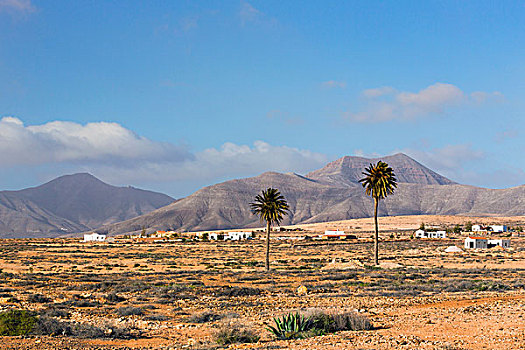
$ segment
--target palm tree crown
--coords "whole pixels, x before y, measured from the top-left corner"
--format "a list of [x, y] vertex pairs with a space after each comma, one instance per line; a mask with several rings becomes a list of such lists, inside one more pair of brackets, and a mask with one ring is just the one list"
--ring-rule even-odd
[[262, 195], [260, 194], [255, 197], [255, 201], [250, 204], [252, 212], [260, 217], [261, 222], [265, 221], [271, 225], [274, 224], [280, 224], [281, 220], [283, 219], [283, 215], [286, 215], [289, 209], [288, 204], [285, 199], [277, 189], [271, 188], [262, 191]]
[[394, 189], [397, 188], [397, 180], [392, 168], [388, 166], [388, 164], [379, 160], [377, 164], [371, 164], [362, 174], [366, 176], [359, 181], [365, 189], [366, 195], [369, 195], [375, 199], [380, 200], [385, 198], [389, 195], [394, 193]]

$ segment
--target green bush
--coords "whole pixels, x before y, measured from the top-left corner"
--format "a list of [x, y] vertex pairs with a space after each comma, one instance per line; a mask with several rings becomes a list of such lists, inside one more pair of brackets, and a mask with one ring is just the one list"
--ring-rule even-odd
[[268, 330], [274, 334], [279, 339], [292, 339], [303, 338], [331, 333], [339, 331], [350, 330], [356, 331], [361, 330], [368, 330], [372, 329], [372, 325], [370, 321], [367, 317], [351, 312], [335, 313], [328, 313], [324, 311], [316, 309], [312, 309], [303, 314], [295, 313], [290, 313], [279, 318], [273, 318], [277, 327], [269, 326]]
[[56, 320], [57, 319], [44, 315], [38, 316], [33, 312], [26, 310], [10, 310], [0, 314], [0, 336], [20, 336], [32, 334], [33, 335], [72, 336], [82, 338], [106, 338], [129, 339], [132, 335], [125, 329], [118, 328], [110, 325], [105, 325], [101, 328], [87, 324], [74, 324], [69, 322]]
[[302, 338], [306, 337], [306, 333], [314, 328], [314, 324], [310, 317], [305, 317], [298, 313], [288, 313], [290, 314], [284, 315], [280, 318], [274, 318], [275, 326], [268, 326], [268, 330], [272, 332], [278, 339], [293, 339]]
[[38, 319], [34, 313], [26, 310], [10, 310], [6, 312], [0, 313], [0, 336], [12, 336], [27, 335], [32, 331], [36, 324]]

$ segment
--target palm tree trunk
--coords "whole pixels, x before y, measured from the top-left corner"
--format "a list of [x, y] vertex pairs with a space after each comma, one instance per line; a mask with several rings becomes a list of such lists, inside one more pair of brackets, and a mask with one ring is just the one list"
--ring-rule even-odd
[[270, 230], [271, 228], [270, 221], [267, 221], [267, 226], [266, 230], [267, 234], [266, 237], [266, 258], [265, 265], [266, 271], [269, 271], [270, 269], [270, 262], [269, 258], [270, 252]]
[[377, 265], [379, 264], [378, 259], [378, 239], [379, 241], [378, 232], [378, 219], [377, 215], [378, 209], [378, 204], [379, 202], [377, 198], [374, 198], [374, 210], [375, 226], [375, 230], [374, 249], [374, 264]]

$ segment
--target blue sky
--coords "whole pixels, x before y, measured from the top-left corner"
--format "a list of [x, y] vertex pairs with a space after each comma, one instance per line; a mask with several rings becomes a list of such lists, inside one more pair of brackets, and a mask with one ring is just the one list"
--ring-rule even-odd
[[524, 2], [390, 1], [343, 2], [339, 1], [72, 1], [0, 0], [0, 118], [0, 179], [3, 189], [17, 189], [34, 185], [66, 173], [87, 171], [114, 185], [132, 185], [161, 191], [176, 197], [188, 195], [200, 187], [233, 178], [251, 176], [267, 171], [306, 173], [344, 155], [377, 156], [403, 152], [455, 181], [484, 187], [499, 188], [522, 185], [525, 177], [524, 142], [525, 82], [525, 6]]

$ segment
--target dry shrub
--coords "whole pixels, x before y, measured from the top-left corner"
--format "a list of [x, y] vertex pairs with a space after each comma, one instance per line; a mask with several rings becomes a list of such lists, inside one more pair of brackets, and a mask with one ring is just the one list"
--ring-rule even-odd
[[372, 329], [372, 325], [370, 321], [366, 316], [360, 315], [354, 312], [344, 312], [328, 311], [317, 309], [309, 309], [302, 314], [311, 319], [315, 328], [324, 333], [330, 333], [339, 331], [350, 330], [355, 331]]
[[221, 319], [225, 316], [218, 314], [210, 310], [205, 310], [205, 311], [197, 313], [194, 314], [189, 317], [187, 321], [191, 323], [204, 323], [216, 321]]
[[116, 314], [120, 316], [139, 316], [144, 314], [144, 312], [142, 308], [138, 307], [129, 306], [127, 307], [121, 307], [115, 310]]
[[260, 337], [254, 331], [243, 326], [238, 323], [232, 322], [231, 321], [222, 323], [218, 330], [214, 335], [215, 341], [220, 345], [225, 345], [239, 343], [255, 343], [259, 341]]

